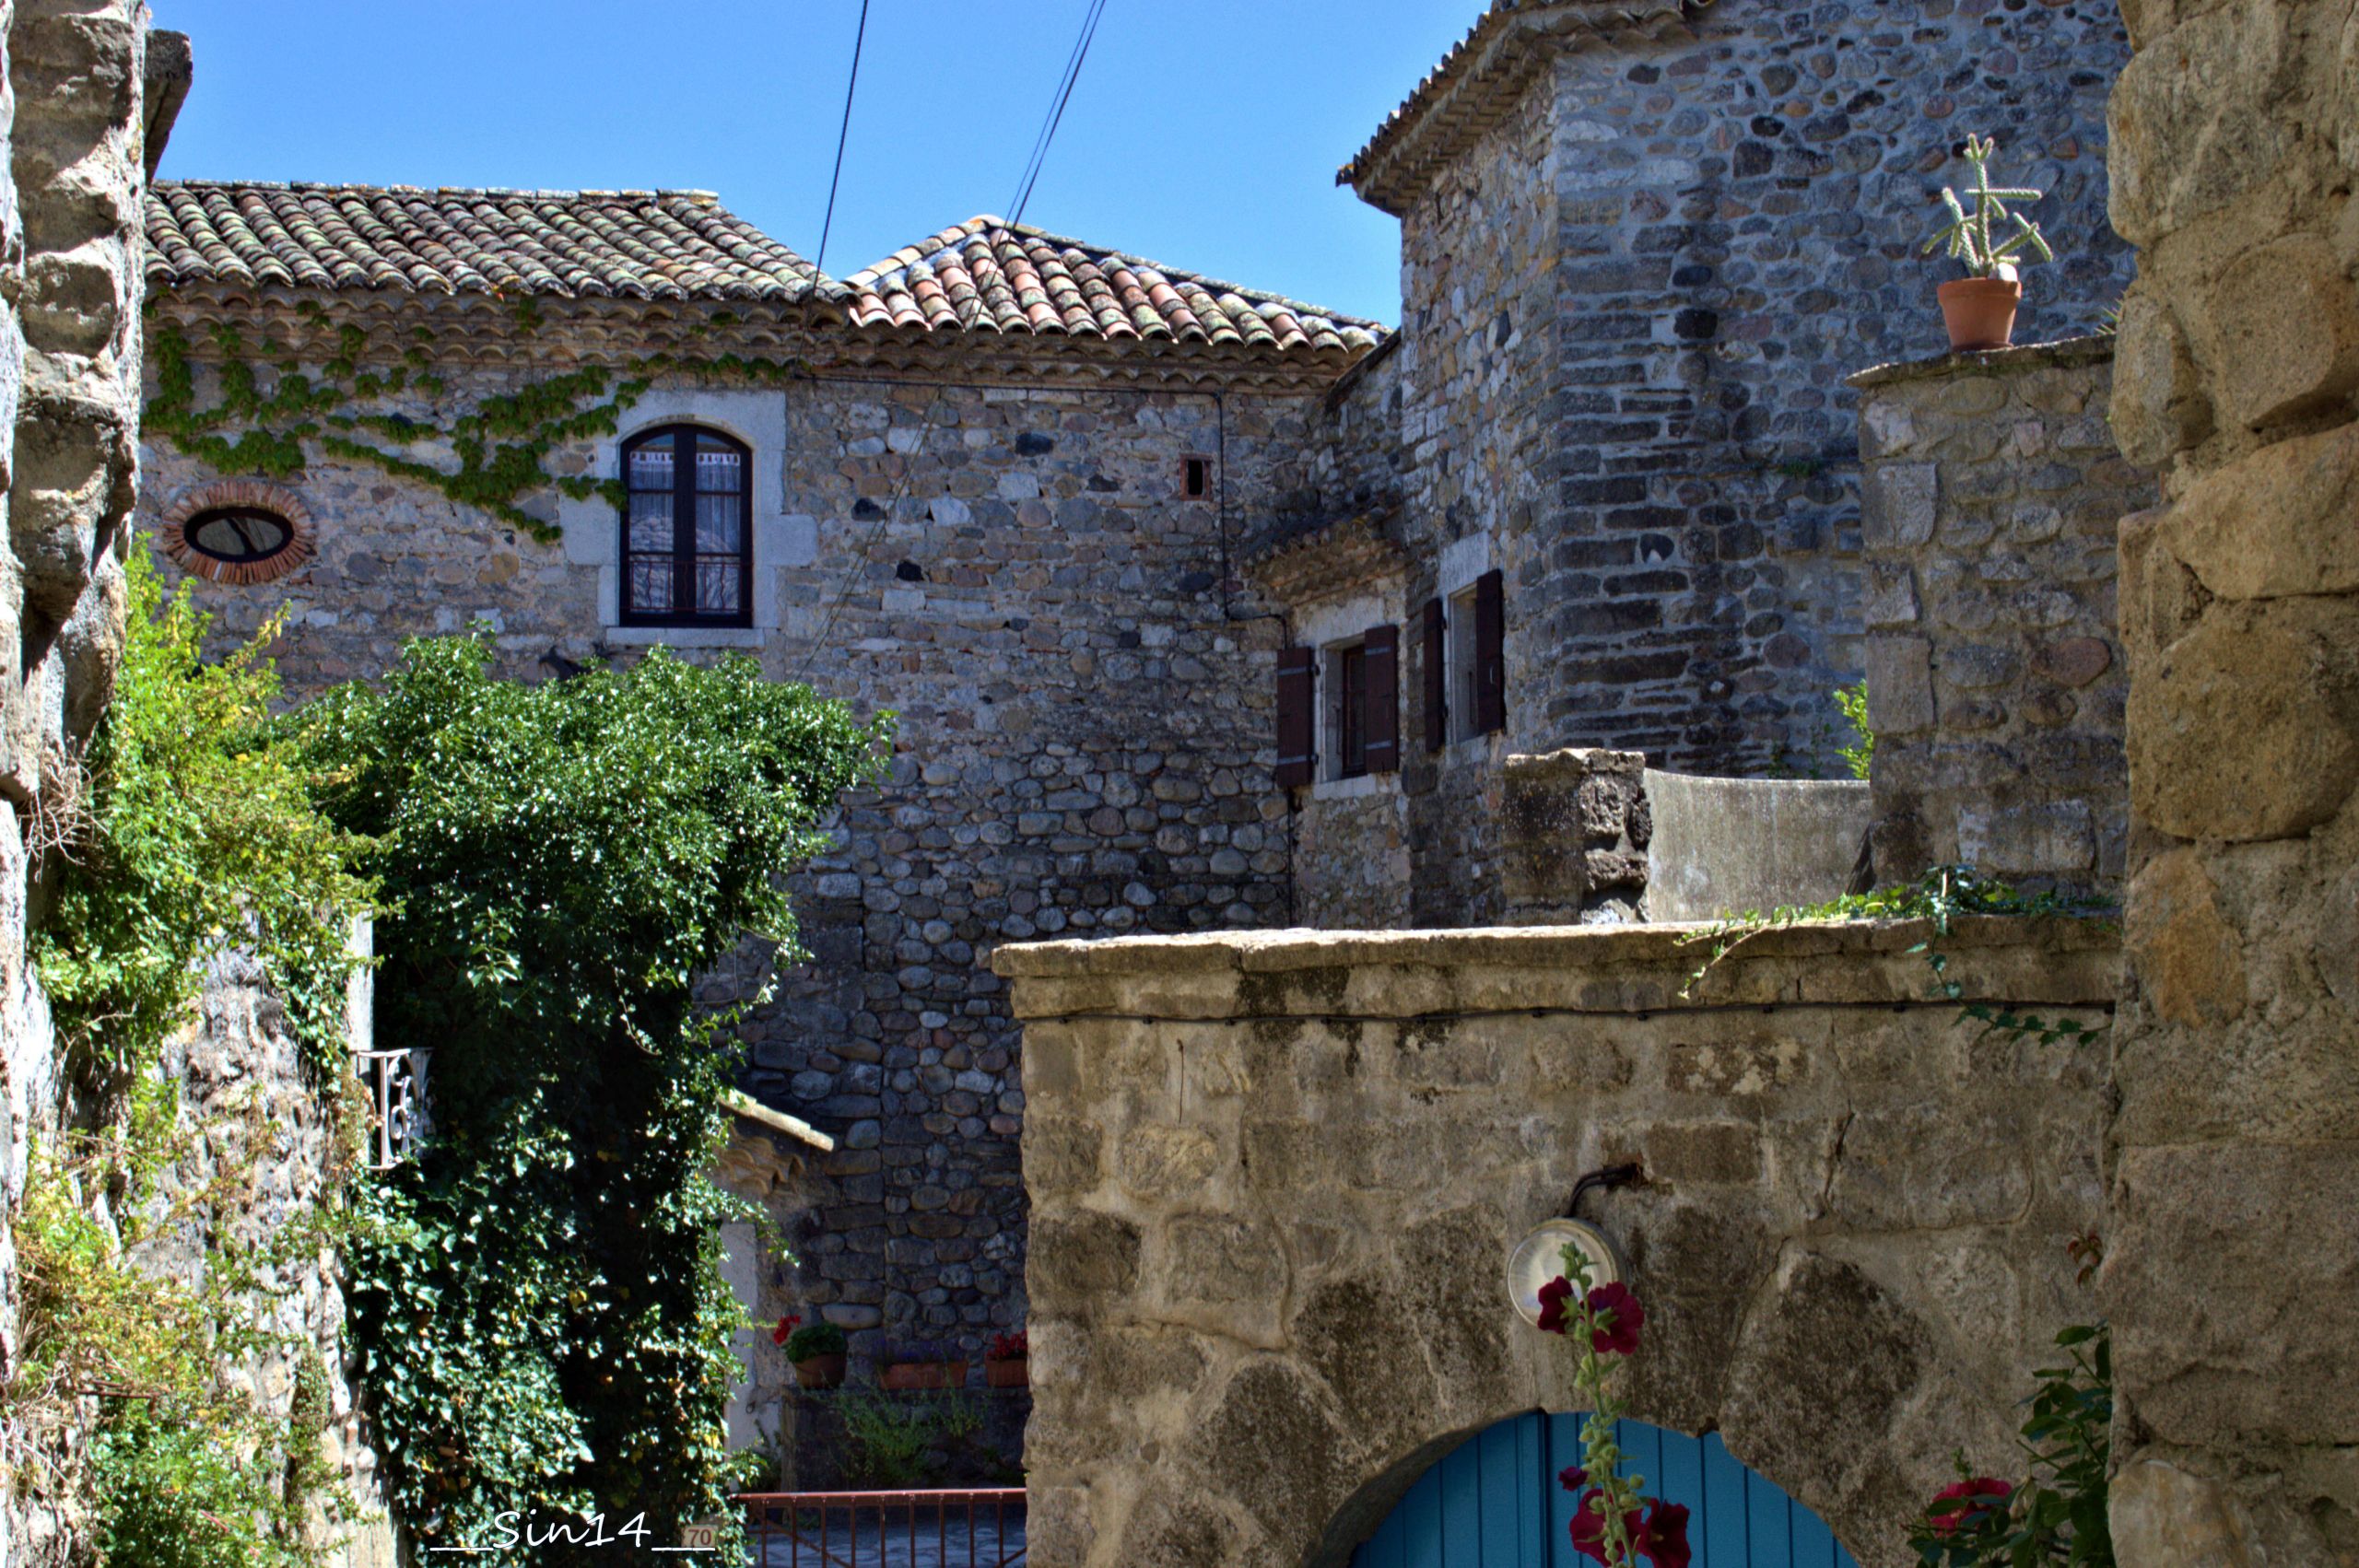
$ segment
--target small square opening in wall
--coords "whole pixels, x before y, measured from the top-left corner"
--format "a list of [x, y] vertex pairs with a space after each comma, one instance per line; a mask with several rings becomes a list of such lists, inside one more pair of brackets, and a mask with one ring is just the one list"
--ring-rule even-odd
[[1208, 493], [1210, 483], [1210, 460], [1203, 457], [1189, 457], [1184, 462], [1183, 484], [1185, 495], [1191, 498], [1201, 498]]

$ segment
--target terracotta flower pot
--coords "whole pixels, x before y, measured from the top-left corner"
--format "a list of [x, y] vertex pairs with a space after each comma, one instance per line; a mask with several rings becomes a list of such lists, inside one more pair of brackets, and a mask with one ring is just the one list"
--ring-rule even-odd
[[846, 1375], [847, 1357], [842, 1353], [811, 1355], [793, 1363], [798, 1383], [803, 1388], [831, 1389], [841, 1387]]
[[1019, 1388], [1028, 1387], [1028, 1359], [992, 1360], [987, 1359], [984, 1363], [988, 1387], [994, 1388]]
[[1943, 282], [1936, 288], [1954, 353], [2005, 348], [2010, 343], [2014, 317], [2022, 296], [2019, 280], [1978, 277]]
[[886, 1391], [910, 1391], [960, 1387], [965, 1383], [968, 1363], [962, 1361], [948, 1363], [899, 1363], [883, 1368], [880, 1374], [880, 1386]]

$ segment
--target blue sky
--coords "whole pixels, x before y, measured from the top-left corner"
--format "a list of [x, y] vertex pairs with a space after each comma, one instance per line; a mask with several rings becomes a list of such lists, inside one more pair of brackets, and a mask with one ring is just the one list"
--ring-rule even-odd
[[[193, 35], [196, 82], [165, 155], [164, 176], [560, 188], [692, 187], [718, 190], [724, 204], [808, 256], [817, 249], [859, 0], [705, 0], [695, 6], [609, 0], [151, 0], [158, 24]], [[1332, 183], [1333, 172], [1474, 18], [1480, 0], [1110, 0], [1026, 218], [1040, 227], [1389, 322], [1398, 310], [1398, 225]], [[827, 267], [839, 276], [955, 221], [1006, 208], [1085, 13], [1086, 0], [874, 0]]]

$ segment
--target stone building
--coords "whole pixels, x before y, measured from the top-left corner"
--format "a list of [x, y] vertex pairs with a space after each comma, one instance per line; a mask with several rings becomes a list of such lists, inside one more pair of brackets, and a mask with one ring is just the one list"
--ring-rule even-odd
[[[1688, 772], [1810, 771], [1827, 763], [1828, 689], [1862, 668], [1859, 469], [1851, 370], [1936, 346], [1935, 270], [1914, 256], [1965, 133], [1998, 133], [2066, 259], [2033, 276], [2026, 334], [2093, 324], [2128, 276], [2102, 215], [2103, 94], [2127, 49], [2110, 3], [1933, 0], [1791, 7], [1763, 0], [1500, 0], [1341, 174], [1402, 225], [1402, 316], [1398, 331], [985, 216], [835, 280], [698, 192], [501, 192], [166, 181], [148, 202], [148, 522], [231, 638], [288, 609], [282, 668], [296, 694], [381, 672], [407, 638], [489, 624], [507, 673], [540, 679], [663, 643], [698, 659], [733, 650], [902, 723], [889, 780], [854, 800], [804, 891], [810, 963], [747, 1024], [747, 1088], [836, 1141], [801, 1159], [803, 1271], [771, 1288], [856, 1331], [977, 1340], [1024, 1316], [1018, 1035], [987, 954], [1006, 941], [1298, 924], [1439, 925], [1499, 918], [1506, 757], [1574, 745], [1618, 747]], [[751, 954], [710, 982], [718, 998], [769, 979]]]

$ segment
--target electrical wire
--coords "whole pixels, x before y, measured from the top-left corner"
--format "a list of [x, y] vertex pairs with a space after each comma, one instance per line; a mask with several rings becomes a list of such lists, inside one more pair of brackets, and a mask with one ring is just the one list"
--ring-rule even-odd
[[839, 135], [819, 247], [814, 264], [815, 270], [824, 274], [824, 263], [848, 138], [849, 124], [863, 44], [870, 0], [863, 0], [839, 130]]
[[1033, 154], [1020, 180], [1016, 195], [1011, 204], [1010, 224], [1020, 224], [1024, 213], [1077, 80], [1108, 0], [1092, 0], [1042, 131], [1036, 140]]

